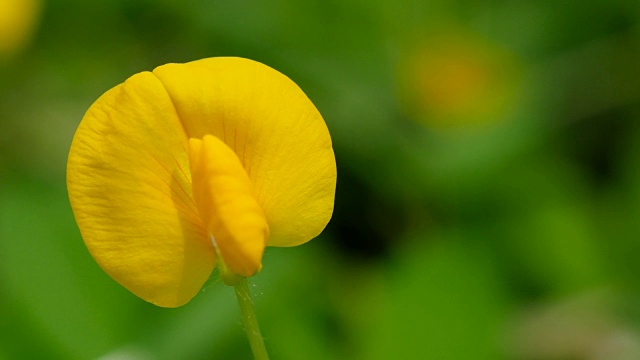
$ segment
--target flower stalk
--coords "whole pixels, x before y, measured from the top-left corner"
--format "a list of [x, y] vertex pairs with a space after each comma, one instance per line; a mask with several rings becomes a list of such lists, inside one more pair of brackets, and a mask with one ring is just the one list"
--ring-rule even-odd
[[234, 285], [236, 295], [240, 308], [242, 320], [255, 360], [267, 360], [269, 359], [261, 332], [255, 314], [253, 303], [251, 299], [247, 279], [243, 277], [241, 277], [240, 281]]

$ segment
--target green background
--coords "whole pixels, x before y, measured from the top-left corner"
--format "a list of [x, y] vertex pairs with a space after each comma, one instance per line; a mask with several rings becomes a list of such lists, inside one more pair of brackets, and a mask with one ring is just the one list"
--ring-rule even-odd
[[[338, 185], [333, 220], [320, 237], [298, 248], [267, 248], [262, 272], [251, 279], [257, 314], [272, 359], [491, 359], [616, 360], [640, 358], [640, 2], [632, 0], [492, 1], [356, 1], [54, 0], [44, 2], [32, 37], [22, 50], [0, 60], [0, 359], [251, 359], [233, 292], [214, 274], [193, 301], [178, 309], [160, 309], [135, 297], [108, 277], [91, 258], [83, 243], [68, 202], [65, 181], [66, 158], [74, 131], [88, 106], [103, 93], [135, 73], [170, 62], [184, 62], [212, 56], [239, 56], [261, 61], [294, 79], [322, 112], [332, 135], [338, 168]], [[453, 88], [451, 105], [423, 94], [430, 85], [439, 95]], [[475, 100], [475, 107], [455, 101], [457, 95]], [[452, 80], [467, 70], [472, 80]]]

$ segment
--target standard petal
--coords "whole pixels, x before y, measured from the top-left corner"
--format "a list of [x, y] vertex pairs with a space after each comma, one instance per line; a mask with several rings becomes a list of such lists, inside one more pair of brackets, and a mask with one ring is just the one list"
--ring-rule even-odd
[[192, 198], [190, 169], [188, 155], [188, 140], [171, 100], [159, 80], [150, 71], [135, 75], [106, 93], [91, 106], [80, 124], [73, 141], [68, 159], [67, 178], [69, 195], [74, 214], [87, 247], [100, 266], [114, 279], [142, 299], [163, 307], [176, 307], [188, 302], [200, 289], [209, 276], [215, 264], [215, 252], [203, 229]]
[[327, 224], [332, 214], [336, 181], [336, 165], [329, 132], [321, 115], [312, 103], [298, 86], [286, 76], [267, 66], [254, 61], [238, 58], [209, 58], [185, 64], [168, 64], [155, 69], [154, 73], [162, 82], [174, 103], [189, 137], [200, 138], [209, 133], [221, 139], [236, 153], [253, 184], [255, 197], [263, 209], [268, 222], [270, 233], [269, 246], [293, 246], [306, 242], [319, 234]]

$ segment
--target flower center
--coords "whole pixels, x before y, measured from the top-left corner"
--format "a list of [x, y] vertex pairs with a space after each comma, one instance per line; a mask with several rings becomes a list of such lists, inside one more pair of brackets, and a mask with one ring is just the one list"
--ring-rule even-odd
[[248, 277], [260, 270], [262, 255], [268, 239], [269, 230], [264, 213], [253, 194], [253, 186], [240, 161], [234, 152], [221, 140], [211, 135], [206, 135], [201, 139], [189, 139], [189, 150], [193, 197], [203, 225], [216, 251], [220, 273], [224, 282], [232, 286], [240, 276]]

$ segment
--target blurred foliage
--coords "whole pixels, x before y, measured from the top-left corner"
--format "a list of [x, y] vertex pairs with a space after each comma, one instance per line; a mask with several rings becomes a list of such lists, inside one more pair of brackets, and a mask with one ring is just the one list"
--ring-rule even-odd
[[257, 312], [273, 359], [640, 359], [640, 101], [640, 2], [629, 0], [503, 1], [288, 1], [57, 0], [53, 1], [0, 0], [0, 349], [0, 359], [243, 359], [251, 357], [232, 292], [213, 275], [196, 299], [180, 309], [159, 309], [133, 296], [102, 272], [87, 252], [74, 221], [65, 191], [65, 162], [72, 136], [85, 110], [100, 94], [134, 74], [168, 62], [183, 62], [211, 56], [242, 56], [264, 62], [293, 78], [321, 110], [332, 134], [339, 172], [334, 218], [322, 236], [299, 248], [266, 250], [263, 272], [252, 279]]

